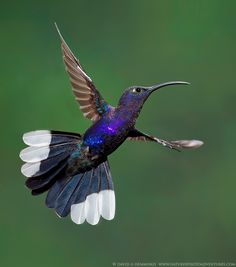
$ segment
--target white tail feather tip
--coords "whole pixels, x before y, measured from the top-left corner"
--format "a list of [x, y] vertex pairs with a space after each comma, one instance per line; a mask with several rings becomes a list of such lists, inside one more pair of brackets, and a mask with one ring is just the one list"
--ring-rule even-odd
[[112, 220], [114, 218], [115, 214], [115, 195], [113, 190], [103, 190], [98, 193], [94, 193], [88, 196], [84, 202], [72, 205], [71, 208], [71, 218], [74, 223], [78, 224], [82, 224], [86, 220], [89, 224], [94, 225], [96, 225], [99, 221], [101, 215], [104, 219], [108, 220]]
[[22, 150], [19, 155], [22, 160], [26, 162], [32, 163], [41, 161], [48, 158], [48, 157], [50, 150], [48, 146], [44, 147], [28, 147]]
[[23, 139], [24, 143], [30, 146], [34, 146], [38, 147], [42, 146], [46, 146], [50, 144], [52, 136], [50, 131], [46, 130], [37, 130], [39, 131], [34, 131], [26, 133], [23, 135]]
[[22, 166], [21, 169], [22, 174], [27, 177], [31, 177], [37, 173], [39, 171], [40, 167], [40, 162], [35, 162], [37, 163], [27, 163]]

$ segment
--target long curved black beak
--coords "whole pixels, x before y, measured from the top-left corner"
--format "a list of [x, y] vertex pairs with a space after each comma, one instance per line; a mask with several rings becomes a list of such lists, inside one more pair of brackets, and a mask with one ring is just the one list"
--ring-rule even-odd
[[167, 82], [151, 86], [152, 87], [147, 87], [148, 90], [150, 90], [150, 94], [151, 93], [163, 87], [175, 85], [189, 85], [190, 83], [183, 81], [170, 81], [172, 82]]

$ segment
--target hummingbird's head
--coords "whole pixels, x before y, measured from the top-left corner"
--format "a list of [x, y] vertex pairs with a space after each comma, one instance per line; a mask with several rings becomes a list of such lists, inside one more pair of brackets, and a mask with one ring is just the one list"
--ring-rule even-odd
[[179, 85], [181, 84], [186, 85], [190, 84], [188, 82], [180, 81], [171, 81], [173, 82], [168, 82], [155, 85], [149, 87], [137, 86], [133, 86], [126, 89], [120, 98], [118, 106], [130, 107], [129, 111], [130, 110], [132, 110], [135, 112], [139, 112], [141, 109], [144, 103], [151, 94], [157, 90], [163, 87], [174, 85]]

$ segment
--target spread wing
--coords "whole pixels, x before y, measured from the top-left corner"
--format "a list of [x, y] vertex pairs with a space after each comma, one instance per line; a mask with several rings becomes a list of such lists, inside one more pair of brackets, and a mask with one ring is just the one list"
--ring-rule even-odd
[[96, 121], [100, 119], [101, 115], [106, 112], [109, 106], [106, 102], [101, 96], [90, 77], [85, 73], [78, 59], [74, 55], [66, 43], [59, 30], [56, 24], [55, 25], [61, 40], [61, 46], [63, 55], [63, 59], [65, 64], [66, 70], [69, 75], [70, 80], [72, 87], [73, 92], [75, 96], [75, 99], [79, 102], [80, 108], [86, 118], [93, 120], [91, 121]]
[[183, 148], [197, 148], [203, 145], [203, 142], [199, 140], [184, 140], [168, 141], [152, 136], [141, 132], [135, 129], [131, 130], [127, 139], [129, 140], [140, 141], [153, 141], [158, 143], [171, 149], [174, 149], [178, 151]]

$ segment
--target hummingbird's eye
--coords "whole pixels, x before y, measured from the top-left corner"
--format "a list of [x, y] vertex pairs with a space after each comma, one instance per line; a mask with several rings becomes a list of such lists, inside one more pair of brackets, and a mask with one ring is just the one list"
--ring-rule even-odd
[[133, 88], [132, 91], [134, 93], [139, 93], [143, 90], [142, 89], [138, 87], [139, 88]]

